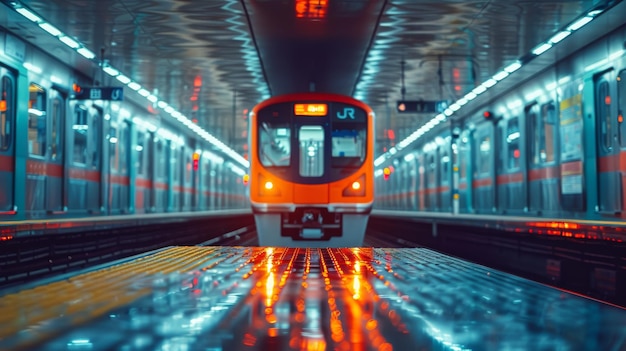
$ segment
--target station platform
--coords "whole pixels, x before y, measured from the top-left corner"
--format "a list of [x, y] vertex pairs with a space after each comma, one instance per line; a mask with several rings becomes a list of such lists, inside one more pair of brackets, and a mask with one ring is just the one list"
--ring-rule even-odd
[[292, 248], [175, 246], [76, 273], [0, 291], [0, 350], [380, 350], [626, 350], [626, 310], [422, 248], [296, 249]]

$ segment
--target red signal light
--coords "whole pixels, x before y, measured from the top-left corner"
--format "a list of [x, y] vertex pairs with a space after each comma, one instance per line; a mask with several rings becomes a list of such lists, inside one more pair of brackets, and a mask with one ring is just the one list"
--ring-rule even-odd
[[198, 170], [199, 166], [199, 164], [200, 154], [196, 152], [197, 153], [194, 153], [192, 158], [193, 162], [193, 170], [196, 171]]
[[493, 115], [491, 111], [487, 111], [483, 112], [483, 117], [486, 119], [492, 119], [493, 117]]
[[389, 167], [385, 167], [383, 170], [383, 172], [384, 180], [388, 180], [391, 173], [391, 169]]

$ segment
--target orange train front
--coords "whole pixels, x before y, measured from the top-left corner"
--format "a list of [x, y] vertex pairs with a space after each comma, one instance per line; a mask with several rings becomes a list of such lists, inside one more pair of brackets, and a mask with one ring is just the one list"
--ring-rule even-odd
[[369, 215], [373, 202], [373, 140], [374, 134], [372, 110], [364, 103], [347, 96], [321, 93], [304, 93], [279, 96], [267, 100], [255, 106], [250, 117], [250, 141], [251, 149], [250, 182], [250, 198], [261, 246], [318, 247], [353, 247], [362, 245]]

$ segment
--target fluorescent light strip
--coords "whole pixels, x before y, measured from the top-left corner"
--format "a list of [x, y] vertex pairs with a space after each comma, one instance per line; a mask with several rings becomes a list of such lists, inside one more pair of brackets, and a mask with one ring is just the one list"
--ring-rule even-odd
[[41, 21], [41, 18], [29, 10], [25, 8], [21, 7], [15, 9], [16, 11], [29, 20], [36, 23]]
[[538, 56], [550, 49], [552, 46], [552, 44], [550, 43], [544, 43], [532, 50], [532, 52], [533, 54]]
[[55, 27], [50, 24], [46, 22], [41, 22], [43, 23], [39, 23], [39, 26], [45, 31], [51, 35], [55, 37], [57, 37], [61, 35], [63, 33]]
[[64, 43], [71, 48], [74, 49], [78, 48], [80, 46], [79, 43], [68, 36], [63, 36], [59, 38], [60, 41]]

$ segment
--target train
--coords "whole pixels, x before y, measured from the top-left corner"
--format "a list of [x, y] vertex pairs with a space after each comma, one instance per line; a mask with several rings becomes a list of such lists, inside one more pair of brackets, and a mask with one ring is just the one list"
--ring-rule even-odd
[[[626, 26], [622, 25], [569, 54], [555, 58], [543, 69], [503, 90], [498, 90], [470, 108], [457, 111], [455, 116], [382, 163], [376, 173], [377, 209], [541, 217], [545, 218], [620, 221], [626, 218], [626, 124], [623, 119], [626, 108]], [[515, 72], [507, 79], [516, 79]], [[386, 167], [388, 176], [381, 169]]]
[[374, 197], [373, 153], [374, 131], [374, 113], [368, 105], [349, 96], [315, 92], [275, 96], [256, 105], [250, 113], [250, 172], [249, 195], [251, 207], [254, 213], [259, 245], [264, 246], [307, 247], [358, 247], [363, 245], [366, 228]]
[[101, 68], [77, 55], [82, 70], [67, 64], [75, 60], [65, 54], [55, 57], [0, 27], [0, 221], [48, 220], [86, 217], [249, 208], [241, 177], [247, 166], [231, 158], [188, 127], [133, 91], [125, 91], [124, 100], [80, 99], [81, 90], [93, 85]]

